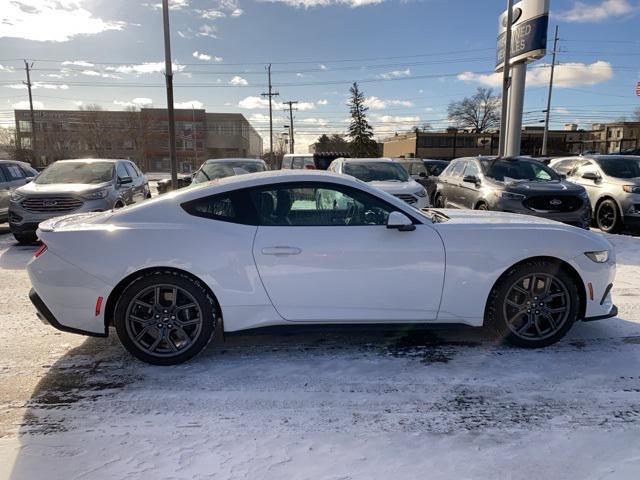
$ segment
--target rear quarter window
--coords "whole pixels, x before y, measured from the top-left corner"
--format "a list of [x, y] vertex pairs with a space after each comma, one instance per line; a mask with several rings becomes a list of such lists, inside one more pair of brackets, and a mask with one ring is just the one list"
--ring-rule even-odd
[[233, 192], [231, 193], [214, 195], [193, 200], [181, 204], [182, 208], [189, 214], [198, 217], [238, 224], [251, 225], [257, 225], [256, 215], [249, 198], [245, 192]]

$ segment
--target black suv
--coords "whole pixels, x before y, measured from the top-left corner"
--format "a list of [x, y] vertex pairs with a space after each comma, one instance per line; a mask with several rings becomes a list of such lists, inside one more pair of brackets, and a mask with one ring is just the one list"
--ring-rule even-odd
[[492, 210], [533, 215], [574, 225], [583, 228], [589, 228], [591, 217], [591, 209], [586, 190], [582, 186], [569, 182], [539, 161], [523, 157], [505, 158], [478, 157], [454, 159], [438, 178], [435, 206], [442, 208], [464, 208], [482, 210]]

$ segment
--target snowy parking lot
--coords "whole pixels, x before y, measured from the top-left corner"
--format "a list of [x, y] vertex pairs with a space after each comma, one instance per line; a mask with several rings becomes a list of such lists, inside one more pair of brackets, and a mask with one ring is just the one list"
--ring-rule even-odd
[[246, 479], [348, 479], [479, 478], [504, 479], [559, 478], [636, 479], [640, 468], [640, 236], [608, 235], [617, 250], [618, 270], [613, 297], [620, 311], [618, 318], [576, 325], [564, 341], [543, 350], [524, 350], [495, 344], [479, 330], [464, 328], [431, 328], [423, 330], [331, 328], [309, 332], [272, 332], [259, 335], [236, 335], [210, 345], [202, 355], [178, 367], [155, 367], [138, 362], [123, 350], [113, 332], [109, 339], [87, 338], [58, 331], [39, 322], [28, 298], [29, 283], [24, 267], [37, 247], [17, 246], [4, 225], [0, 229], [0, 479]]

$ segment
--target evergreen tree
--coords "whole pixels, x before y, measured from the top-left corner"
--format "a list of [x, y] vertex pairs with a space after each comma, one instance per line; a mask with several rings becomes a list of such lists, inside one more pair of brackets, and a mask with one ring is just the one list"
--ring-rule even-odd
[[366, 113], [369, 109], [365, 105], [365, 97], [358, 87], [356, 82], [350, 88], [351, 99], [349, 104], [351, 117], [351, 122], [349, 126], [349, 136], [351, 139], [350, 148], [352, 157], [359, 158], [373, 157], [377, 156], [377, 145], [373, 138], [373, 130], [366, 118]]

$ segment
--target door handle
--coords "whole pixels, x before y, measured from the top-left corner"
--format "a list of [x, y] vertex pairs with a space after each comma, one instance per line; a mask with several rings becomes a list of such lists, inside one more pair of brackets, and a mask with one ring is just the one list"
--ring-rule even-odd
[[276, 246], [274, 247], [266, 247], [262, 249], [262, 254], [265, 255], [285, 256], [294, 255], [299, 255], [302, 251], [301, 249], [296, 247], [282, 246]]

